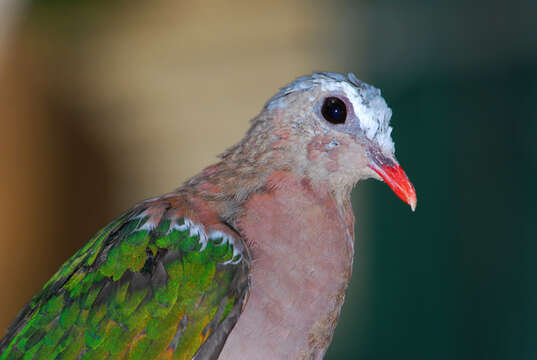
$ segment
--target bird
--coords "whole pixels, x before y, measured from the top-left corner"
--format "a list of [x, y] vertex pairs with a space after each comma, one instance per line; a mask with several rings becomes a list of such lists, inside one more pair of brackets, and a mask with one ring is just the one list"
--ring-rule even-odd
[[392, 112], [378, 89], [360, 80], [353, 74], [319, 72], [297, 78], [268, 100], [242, 140], [224, 152], [216, 163], [203, 170], [174, 191], [139, 203], [99, 231], [57, 271], [10, 325], [0, 344], [0, 359], [215, 359], [226, 360], [249, 359], [323, 359], [332, 339], [351, 276], [354, 251], [354, 218], [349, 195], [359, 180], [371, 178], [383, 181], [414, 211], [417, 201], [415, 189], [396, 159], [390, 124]]

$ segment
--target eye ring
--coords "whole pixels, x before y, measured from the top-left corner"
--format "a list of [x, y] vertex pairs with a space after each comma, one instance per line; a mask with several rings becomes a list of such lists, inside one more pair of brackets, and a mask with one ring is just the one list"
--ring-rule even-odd
[[337, 97], [327, 97], [324, 101], [321, 109], [321, 113], [325, 120], [333, 124], [341, 124], [345, 123], [347, 116], [347, 111], [346, 104], [342, 100]]

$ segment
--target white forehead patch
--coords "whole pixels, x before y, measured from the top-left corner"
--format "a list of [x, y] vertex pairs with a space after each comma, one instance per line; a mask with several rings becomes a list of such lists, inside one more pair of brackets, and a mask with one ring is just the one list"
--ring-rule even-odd
[[383, 152], [390, 154], [394, 152], [394, 144], [391, 138], [391, 133], [392, 129], [389, 125], [392, 113], [381, 94], [380, 90], [368, 84], [357, 79], [355, 75], [351, 73], [346, 76], [334, 73], [315, 73], [312, 75], [299, 78], [294, 82], [286, 86], [266, 104], [268, 109], [272, 108], [282, 106], [284, 98], [290, 93], [309, 90], [316, 86], [320, 86], [323, 91], [332, 92], [342, 92], [352, 104], [355, 114], [358, 118], [360, 123], [360, 128], [367, 138], [377, 143], [381, 148]]

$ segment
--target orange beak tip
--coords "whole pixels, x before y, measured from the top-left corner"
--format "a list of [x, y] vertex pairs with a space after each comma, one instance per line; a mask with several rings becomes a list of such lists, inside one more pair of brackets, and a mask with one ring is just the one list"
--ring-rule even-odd
[[412, 211], [415, 211], [417, 203], [417, 198], [415, 190], [412, 184], [399, 164], [395, 163], [395, 164], [376, 166], [370, 166], [386, 183], [394, 192], [398, 197], [410, 206]]
[[416, 212], [415, 211], [417, 204], [417, 198], [415, 197], [409, 201], [409, 204], [411, 208], [412, 212]]

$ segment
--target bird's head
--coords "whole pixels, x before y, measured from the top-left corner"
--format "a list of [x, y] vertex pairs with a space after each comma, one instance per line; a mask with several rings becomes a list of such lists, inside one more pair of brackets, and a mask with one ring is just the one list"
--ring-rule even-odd
[[[413, 186], [397, 161], [394, 154], [394, 145], [389, 124], [392, 113], [378, 89], [357, 79], [352, 73], [347, 76], [330, 73], [316, 73], [310, 76], [302, 77], [281, 89], [265, 106], [264, 113], [268, 113], [276, 139], [271, 146], [282, 148], [286, 160], [291, 159], [293, 167], [297, 167], [312, 179], [327, 179], [335, 187], [352, 187], [358, 180], [372, 177], [386, 182], [394, 192], [414, 210], [417, 200]], [[264, 126], [256, 126], [255, 120], [252, 131], [258, 130], [265, 131]], [[262, 116], [258, 123], [265, 123], [267, 118]]]

